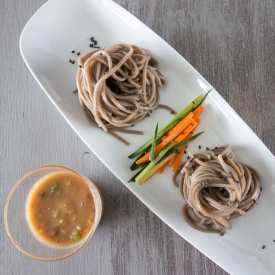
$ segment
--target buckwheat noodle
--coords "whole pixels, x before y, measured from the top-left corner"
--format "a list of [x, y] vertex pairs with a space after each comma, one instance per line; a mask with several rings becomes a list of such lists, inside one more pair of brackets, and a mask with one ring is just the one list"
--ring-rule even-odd
[[183, 214], [187, 222], [194, 228], [204, 232], [219, 233], [222, 235], [225, 233], [225, 228], [232, 228], [229, 221], [242, 215], [245, 216], [247, 211], [251, 210], [255, 205], [259, 198], [261, 190], [258, 173], [252, 168], [234, 160], [234, 155], [231, 145], [226, 145], [207, 152], [200, 151], [194, 154], [189, 153], [190, 159], [180, 167], [178, 171], [174, 174], [173, 181], [180, 191], [185, 200], [183, 208]]
[[[79, 58], [79, 69], [77, 75], [77, 88], [80, 103], [90, 121], [94, 126], [102, 128], [104, 131], [115, 130], [131, 126], [135, 124], [148, 116], [151, 111], [157, 108], [165, 108], [173, 112], [175, 111], [164, 105], [159, 106], [159, 87], [164, 87], [166, 83], [165, 79], [159, 72], [157, 68], [157, 62], [145, 51], [137, 46], [124, 44], [117, 44], [105, 49], [96, 49]], [[128, 133], [134, 133], [129, 130]]]

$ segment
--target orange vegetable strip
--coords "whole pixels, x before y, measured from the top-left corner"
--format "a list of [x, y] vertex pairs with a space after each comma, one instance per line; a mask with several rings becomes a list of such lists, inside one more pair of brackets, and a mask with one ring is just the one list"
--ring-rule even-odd
[[181, 159], [183, 154], [187, 147], [187, 145], [186, 145], [180, 150], [180, 154], [177, 154], [176, 156], [176, 160], [175, 160], [173, 168], [173, 172], [176, 172], [177, 171], [180, 164]]
[[167, 164], [169, 165], [167, 166], [173, 166], [174, 163], [177, 157], [177, 153], [174, 157], [169, 160]]
[[[176, 157], [173, 168], [173, 172], [176, 172], [177, 171], [181, 161], [181, 159], [185, 150], [186, 150], [187, 146], [186, 144], [180, 151], [180, 153], [176, 155]], [[196, 119], [197, 125], [193, 130], [193, 132], [195, 131], [197, 127], [200, 122], [200, 119], [196, 118], [198, 119]], [[186, 138], [190, 138], [192, 136], [191, 132], [190, 134], [188, 134]]]
[[196, 110], [192, 113], [194, 113], [194, 115], [193, 119], [196, 120], [199, 116], [203, 110], [205, 108], [201, 105], [199, 106], [198, 106]]
[[189, 134], [193, 134], [194, 129], [197, 127], [198, 123], [195, 121], [193, 121], [186, 129], [183, 134], [179, 135], [176, 139], [176, 144], [180, 143], [182, 141], [187, 138], [187, 137]]
[[166, 165], [166, 163], [158, 169], [158, 173], [160, 173], [160, 175], [163, 171]]
[[[175, 162], [177, 158], [179, 163], [181, 159], [184, 152], [187, 147], [187, 145], [185, 146], [180, 150], [179, 154], [175, 155], [168, 163], [169, 166], [173, 166], [174, 162], [175, 164]], [[188, 129], [186, 129], [187, 135], [185, 134], [182, 135], [186, 135], [186, 137], [179, 141], [181, 142], [183, 140], [190, 138], [193, 134], [197, 127], [200, 122], [200, 119], [197, 118], [196, 123], [198, 124], [193, 127], [195, 128], [191, 127]], [[177, 139], [176, 141], [177, 141], [176, 145], [177, 144], [179, 143]], [[188, 131], [191, 130], [190, 132]]]
[[[173, 128], [166, 134], [166, 137], [171, 135], [172, 134], [176, 131], [177, 131], [179, 127], [183, 128], [180, 126], [180, 122], [181, 124], [185, 122], [183, 121], [187, 121], [191, 119], [189, 118], [193, 118], [194, 120], [193, 116], [194, 118], [194, 114], [195, 113], [191, 112], [182, 120]], [[187, 124], [185, 128], [187, 128], [187, 126], [192, 122], [190, 121], [191, 122]]]
[[[176, 127], [173, 128], [167, 133], [162, 137], [162, 141], [166, 139], [168, 136], [172, 134], [175, 128]], [[194, 113], [192, 112], [191, 112], [188, 114], [193, 117], [193, 118], [195, 121], [194, 117]], [[192, 115], [193, 113], [193, 116]]]
[[[163, 148], [180, 135], [182, 131], [186, 129], [192, 124], [194, 125], [197, 124], [193, 119], [194, 114], [192, 113], [190, 113], [182, 120], [172, 129], [173, 131], [170, 135], [159, 144], [155, 147], [155, 157]], [[135, 162], [137, 163], [135, 164], [140, 164], [145, 162], [148, 161], [150, 154], [150, 152], [148, 152], [148, 153]]]
[[[184, 150], [182, 148], [180, 152], [180, 153], [176, 155], [172, 158], [169, 160], [167, 164], [170, 166], [173, 166], [174, 162], [175, 164], [176, 159], [177, 159], [181, 160], [182, 156], [183, 153], [187, 146], [186, 146]], [[201, 105], [195, 110], [193, 119], [199, 124], [200, 123], [200, 119], [198, 117], [201, 113], [203, 111], [203, 107]], [[185, 138], [189, 138], [192, 137], [192, 134], [190, 134]], [[194, 128], [193, 132], [195, 132], [196, 129], [198, 125]], [[173, 170], [174, 172], [174, 169]]]

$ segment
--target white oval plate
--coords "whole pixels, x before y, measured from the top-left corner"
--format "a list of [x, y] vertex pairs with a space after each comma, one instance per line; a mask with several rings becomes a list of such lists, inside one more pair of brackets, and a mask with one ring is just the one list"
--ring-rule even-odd
[[[181, 236], [230, 273], [235, 274], [275, 274], [275, 245], [273, 241], [275, 237], [275, 158], [260, 140], [219, 94], [190, 64], [163, 40], [135, 17], [114, 2], [107, 0], [51, 0], [35, 13], [23, 30], [20, 41], [21, 54], [32, 74], [60, 112], [75, 131], [87, 145], [110, 170], [147, 206], [167, 224]], [[261, 177], [263, 191], [258, 205], [246, 216], [232, 221], [233, 228], [223, 236], [198, 232], [189, 226], [183, 218], [181, 210], [184, 201], [179, 192], [172, 184], [172, 172], [167, 168], [162, 175], [155, 175], [143, 186], [127, 182], [135, 174], [128, 169], [132, 162], [127, 156], [152, 137], [157, 121], [161, 129], [173, 116], [164, 110], [157, 110], [147, 119], [133, 127], [146, 133], [142, 136], [122, 135], [132, 143], [127, 147], [99, 129], [93, 128], [87, 120], [79, 104], [77, 96], [71, 92], [76, 89], [75, 77], [79, 65], [69, 63], [69, 59], [77, 61], [77, 55], [70, 53], [74, 50], [82, 54], [90, 50], [89, 46], [92, 35], [97, 40], [99, 46], [106, 47], [118, 43], [136, 44], [146, 50], [159, 61], [161, 71], [167, 80], [167, 86], [161, 90], [161, 101], [179, 111], [197, 96], [205, 94], [209, 89], [213, 89], [205, 102], [205, 109], [198, 131], [205, 130], [204, 135], [190, 144], [189, 151], [198, 151], [198, 145], [211, 148], [230, 143], [234, 146], [236, 159], [257, 169]], [[267, 246], [263, 251], [262, 245]]]

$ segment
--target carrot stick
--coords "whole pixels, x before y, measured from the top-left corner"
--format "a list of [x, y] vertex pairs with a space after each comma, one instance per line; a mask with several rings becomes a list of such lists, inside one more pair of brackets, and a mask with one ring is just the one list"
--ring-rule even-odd
[[[186, 145], [180, 150], [179, 154], [176, 155], [176, 159], [175, 159], [173, 168], [173, 172], [176, 172], [178, 170], [182, 156], [183, 156], [183, 154], [187, 147], [187, 145]], [[196, 118], [198, 119], [196, 119], [197, 125], [193, 130], [192, 132], [194, 132], [195, 131], [197, 127], [200, 122], [200, 119]], [[186, 138], [190, 138], [192, 135], [193, 134], [189, 133]]]
[[[185, 146], [181, 149], [177, 155], [176, 155], [171, 159], [170, 160], [168, 163], [169, 166], [173, 166], [174, 163], [176, 166], [175, 162], [178, 158], [178, 162], [180, 162], [181, 159], [183, 154], [187, 147], [187, 145]], [[190, 132], [186, 137], [185, 139], [187, 139], [191, 137], [192, 135]], [[198, 123], [192, 131], [193, 132], [194, 132], [196, 128], [198, 125]], [[196, 122], [199, 123], [200, 121], [198, 118]], [[174, 172], [174, 167], [173, 170]]]
[[160, 173], [160, 175], [163, 171], [166, 165], [165, 163], [163, 166], [162, 166], [158, 169], [158, 173]]
[[194, 115], [193, 119], [196, 120], [199, 116], [203, 110], [204, 108], [204, 107], [200, 105], [201, 106], [198, 106], [196, 110], [192, 113], [194, 113]]
[[176, 155], [176, 159], [174, 163], [173, 170], [173, 172], [176, 172], [177, 171], [180, 164], [181, 159], [183, 154], [187, 147], [187, 145], [186, 145], [180, 150], [180, 154], [178, 154]]
[[[193, 113], [194, 114], [193, 118], [196, 122], [196, 120], [199, 116], [203, 110], [204, 108], [201, 104], [200, 107], [199, 105]], [[166, 139], [168, 135], [172, 134], [171, 133], [171, 129], [167, 134], [162, 137], [162, 140]], [[170, 163], [172, 159], [173, 160], [172, 158], [170, 161]]]
[[[169, 166], [174, 166], [172, 165], [176, 166], [175, 162], [178, 158], [178, 162], [177, 160], [178, 163], [177, 166], [179, 166], [180, 162], [181, 159], [183, 154], [187, 147], [187, 145], [185, 146], [180, 150], [178, 154], [177, 154], [167, 162], [168, 167]], [[197, 125], [195, 127], [192, 131], [192, 132], [196, 132], [195, 131], [197, 127], [200, 122], [200, 119], [196, 118]], [[186, 139], [190, 138], [192, 135], [191, 133], [187, 135]], [[203, 108], [200, 108], [201, 109], [197, 114], [197, 116], [202, 112]], [[164, 168], [165, 167], [161, 167], [158, 171], [162, 169], [162, 171], [158, 173], [162, 173], [162, 172]], [[173, 169], [174, 173], [175, 171], [174, 172], [175, 166]], [[194, 116], [195, 118], [195, 114], [194, 112]], [[198, 109], [199, 107], [200, 107], [199, 105]]]
[[[155, 147], [155, 156], [167, 145], [176, 138], [186, 129], [192, 125], [198, 124], [193, 120], [193, 118], [194, 114], [191, 112], [172, 129], [170, 135], [159, 144]], [[149, 159], [150, 153], [149, 151], [148, 153], [135, 162], [137, 163], [135, 164], [140, 164], [145, 162]]]
[[[173, 128], [166, 134], [166, 136], [170, 136], [171, 135], [175, 132], [178, 131], [179, 128], [183, 128], [182, 126], [185, 125], [187, 126], [185, 127], [186, 129], [188, 125], [191, 123], [191, 118], [195, 117], [194, 116], [194, 114], [195, 113], [191, 112], [182, 120]], [[189, 123], [187, 122], [190, 121]], [[185, 124], [189, 124], [187, 125]]]
[[166, 139], [168, 136], [166, 133], [161, 139], [162, 139], [162, 141]]
[[187, 136], [191, 133], [192, 135], [194, 130], [198, 124], [197, 122], [193, 121], [186, 129], [183, 134], [181, 134], [177, 137], [175, 141], [176, 141], [176, 145], [177, 144], [187, 138]]
[[169, 165], [167, 166], [173, 166], [174, 163], [177, 157], [177, 153], [174, 157], [169, 160], [167, 164]]

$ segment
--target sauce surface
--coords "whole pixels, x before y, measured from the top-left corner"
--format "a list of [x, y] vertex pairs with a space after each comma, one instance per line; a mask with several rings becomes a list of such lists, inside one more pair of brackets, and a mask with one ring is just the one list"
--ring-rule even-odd
[[46, 244], [53, 246], [71, 246], [84, 239], [91, 230], [93, 226], [95, 215], [95, 206], [93, 197], [90, 189], [86, 182], [80, 177], [78, 175], [68, 172], [59, 172], [57, 173], [53, 173], [45, 177], [35, 184], [30, 193], [27, 201], [26, 210], [26, 214], [29, 225], [32, 232], [39, 240]]

